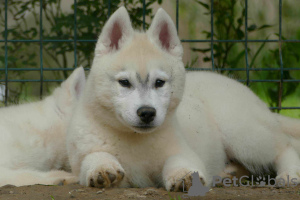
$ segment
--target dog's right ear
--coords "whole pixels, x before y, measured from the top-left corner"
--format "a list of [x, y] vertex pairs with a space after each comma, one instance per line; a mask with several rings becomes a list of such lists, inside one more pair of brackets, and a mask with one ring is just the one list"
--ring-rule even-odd
[[128, 40], [132, 37], [134, 31], [133, 30], [130, 19], [129, 15], [125, 7], [121, 7], [116, 11], [115, 11], [111, 17], [109, 19], [104, 26], [97, 42], [95, 52], [95, 56], [100, 56], [119, 50], [125, 43]]

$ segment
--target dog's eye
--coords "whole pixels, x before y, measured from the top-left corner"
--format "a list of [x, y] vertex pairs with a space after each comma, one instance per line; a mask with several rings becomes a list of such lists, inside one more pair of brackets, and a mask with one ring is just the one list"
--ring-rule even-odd
[[157, 79], [155, 83], [155, 86], [156, 88], [163, 87], [165, 83], [165, 81], [158, 79]]
[[120, 80], [118, 81], [121, 86], [130, 88], [131, 86], [130, 82], [128, 80], [124, 79], [122, 80]]

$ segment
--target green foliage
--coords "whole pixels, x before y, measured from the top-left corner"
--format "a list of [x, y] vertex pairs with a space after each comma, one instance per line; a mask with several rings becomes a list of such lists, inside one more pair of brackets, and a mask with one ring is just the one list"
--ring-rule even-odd
[[[215, 0], [214, 3], [214, 32], [213, 36], [215, 40], [241, 40], [245, 39], [245, 8], [242, 3], [244, 1], [234, 0]], [[237, 68], [241, 65], [240, 61], [245, 57], [245, 50], [236, 47], [236, 43], [232, 42], [218, 42], [213, 45], [215, 63], [215, 67], [218, 69], [229, 67], [232, 68]], [[248, 33], [253, 32], [267, 28], [272, 26], [267, 24], [266, 24], [259, 27], [255, 24], [251, 24], [247, 29]], [[210, 5], [199, 0], [195, 0], [199, 5], [204, 7], [207, 10], [206, 15], [210, 15], [211, 10]], [[210, 52], [210, 48], [204, 49], [192, 48], [192, 51], [198, 52], [206, 54], [208, 52]], [[207, 54], [203, 59], [204, 62], [210, 62], [212, 58], [210, 54]], [[206, 36], [207, 39], [211, 39], [211, 31], [202, 31]], [[240, 12], [236, 12], [240, 6], [241, 8]], [[252, 49], [248, 49], [248, 53], [250, 53]]]
[[178, 195], [176, 199], [176, 196], [174, 197], [171, 196], [170, 192], [168, 192], [169, 198], [171, 200], [181, 200], [181, 196]]
[[[245, 8], [244, 1], [238, 0], [214, 0], [214, 24], [214, 35], [213, 33], [214, 40], [245, 40]], [[283, 71], [282, 76], [281, 77], [280, 69], [281, 65], [280, 60], [279, 46], [270, 48], [266, 52], [266, 42], [261, 42], [257, 48], [249, 48], [249, 43], [247, 48], [248, 56], [248, 63], [250, 69], [258, 67], [261, 68], [276, 68], [279, 70], [271, 71], [250, 71], [250, 79], [263, 80], [270, 80], [291, 79], [300, 78], [299, 74], [291, 71]], [[245, 48], [244, 43], [224, 42], [217, 42], [213, 44], [213, 54], [215, 66], [216, 69], [233, 68], [241, 68], [246, 65], [245, 62]], [[269, 84], [259, 83], [255, 85], [249, 85], [252, 89], [272, 107], [277, 107], [288, 97], [296, 92], [297, 87], [297, 83], [288, 83], [283, 86], [278, 83]], [[283, 61], [283, 66], [294, 67], [300, 66], [300, 47], [299, 43], [282, 43], [281, 49]], [[275, 26], [268, 24], [258, 25], [254, 23], [248, 25], [247, 29], [248, 35]], [[205, 62], [211, 62], [212, 57], [210, 52], [210, 48], [203, 49], [197, 48], [193, 48], [190, 50], [205, 55], [202, 60]], [[222, 70], [219, 72], [236, 77], [243, 77], [245, 80], [245, 71], [230, 71]], [[211, 7], [208, 1], [202, 0], [195, 0], [199, 5], [207, 10], [206, 15], [210, 15]], [[203, 31], [207, 39], [211, 39], [211, 31]], [[273, 33], [273, 35], [279, 38], [278, 33]], [[300, 34], [298, 34], [296, 39], [300, 39]], [[265, 39], [270, 39], [268, 35]]]

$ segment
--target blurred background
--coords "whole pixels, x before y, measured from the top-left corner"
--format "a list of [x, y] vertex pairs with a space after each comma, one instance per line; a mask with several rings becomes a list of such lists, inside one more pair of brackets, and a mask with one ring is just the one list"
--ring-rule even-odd
[[[100, 32], [109, 15], [122, 5], [128, 9], [134, 28], [142, 30], [148, 27], [157, 9], [161, 7], [166, 10], [178, 26], [178, 34], [183, 43], [184, 51], [184, 62], [187, 70], [212, 70], [238, 80], [249, 86], [273, 111], [292, 117], [300, 118], [300, 90], [299, 86], [300, 76], [300, 13], [297, 9], [300, 5], [300, 1], [289, 0], [177, 0], [44, 0], [0, 0], [0, 107], [5, 106], [5, 81], [8, 80], [8, 88], [7, 105], [36, 100], [47, 95], [65, 79], [67, 78], [74, 68], [81, 65], [85, 67], [87, 74], [93, 58], [95, 43]], [[246, 25], [246, 15], [248, 20]], [[5, 69], [7, 65], [7, 74]]]

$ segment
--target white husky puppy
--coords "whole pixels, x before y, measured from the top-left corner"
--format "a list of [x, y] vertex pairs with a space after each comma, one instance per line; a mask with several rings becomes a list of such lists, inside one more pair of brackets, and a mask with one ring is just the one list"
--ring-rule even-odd
[[254, 169], [273, 164], [277, 170], [279, 175], [283, 177], [287, 174], [298, 177], [299, 157], [289, 142], [289, 138], [282, 133], [296, 133], [298, 127], [297, 122], [271, 113], [267, 108], [249, 89], [230, 79], [211, 73], [188, 73], [184, 97], [185, 71], [182, 59], [183, 50], [174, 25], [171, 19], [163, 9], [158, 10], [148, 31], [144, 33], [133, 30], [127, 10], [123, 6], [113, 14], [104, 27], [97, 43], [92, 68], [83, 94], [80, 98], [70, 124], [67, 134], [67, 148], [72, 171], [80, 180], [82, 185], [100, 187], [163, 186], [168, 190], [180, 190], [182, 177], [187, 186], [191, 186], [191, 176], [188, 172], [198, 171], [201, 180], [207, 185], [211, 184], [213, 175], [217, 175], [223, 170], [227, 157], [237, 160], [250, 169]]
[[21, 105], [8, 107], [0, 109], [0, 170], [0, 186], [10, 184], [18, 186], [36, 184], [58, 184], [64, 181], [68, 183], [76, 181], [76, 178], [69, 173], [61, 170], [70, 171], [70, 167], [68, 162], [65, 144], [66, 130], [74, 106], [85, 84], [85, 76], [83, 68], [81, 67], [74, 71], [68, 79], [48, 97], [42, 101]]

